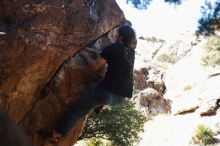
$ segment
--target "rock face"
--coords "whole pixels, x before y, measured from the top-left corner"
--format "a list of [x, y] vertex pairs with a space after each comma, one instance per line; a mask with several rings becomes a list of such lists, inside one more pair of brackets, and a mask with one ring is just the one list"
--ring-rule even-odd
[[189, 35], [183, 34], [174, 39], [172, 38], [158, 38], [153, 36], [151, 37], [139, 37], [137, 49], [135, 50], [138, 50], [137, 53], [138, 58], [136, 58], [136, 67], [140, 68], [145, 66], [144, 65], [144, 64], [154, 61], [154, 62], [169, 63], [167, 64], [172, 63], [172, 64], [176, 62], [185, 56], [193, 47], [199, 43], [199, 40], [193, 35]]
[[[32, 142], [37, 146], [43, 145], [43, 141], [41, 141], [37, 135], [38, 128], [50, 128], [54, 127], [68, 109], [80, 96], [86, 90], [93, 87], [100, 80], [94, 76], [95, 72], [91, 70], [83, 60], [77, 53], [82, 48], [92, 43], [99, 47], [102, 41], [93, 42], [123, 22], [125, 20], [122, 12], [114, 0], [88, 0], [84, 1], [78, 0], [72, 1], [60, 0], [32, 1], [26, 0], [14, 1], [2, 0], [0, 3], [0, 33], [1, 31], [0, 40], [0, 103], [7, 113], [14, 119], [16, 123], [29, 137]], [[70, 146], [76, 141], [82, 130], [86, 117], [84, 117], [72, 131], [66, 139], [59, 145], [64, 146]], [[107, 42], [114, 41], [114, 32], [101, 39], [111, 38]], [[100, 68], [104, 67], [100, 64]]]
[[137, 93], [135, 100], [137, 107], [141, 109], [146, 115], [146, 116], [150, 118], [159, 114], [168, 113], [170, 112], [171, 108], [171, 102], [163, 97], [166, 91], [166, 87], [164, 82], [163, 79], [163, 73], [158, 69], [152, 66], [148, 66], [148, 67], [137, 70], [134, 71], [134, 88]]
[[165, 84], [163, 80], [163, 73], [161, 73], [161, 71], [154, 68], [149, 67], [147, 68], [142, 68], [139, 70], [135, 70], [134, 73], [134, 86], [135, 90], [142, 90], [148, 87], [152, 88], [159, 92], [161, 95], [165, 93], [166, 92], [166, 88]]
[[204, 47], [205, 41], [203, 40], [196, 46], [182, 59], [174, 65], [166, 72], [165, 81], [168, 88], [168, 91], [165, 96], [173, 101], [172, 108], [172, 113], [176, 115], [180, 115], [184, 114], [193, 113], [197, 114], [202, 117], [207, 116], [212, 116], [216, 115], [220, 106], [219, 103], [220, 98], [219, 96], [220, 92], [219, 87], [220, 89], [220, 83], [219, 85], [220, 79], [219, 72], [220, 68], [218, 67], [209, 68], [201, 65], [202, 48]]
[[[154, 37], [152, 38], [141, 38], [138, 42], [139, 44], [136, 50], [136, 61], [135, 65], [136, 69], [135, 74], [135, 89], [136, 99], [135, 103], [139, 103], [138, 108], [143, 109], [147, 116], [152, 115], [158, 115], [156, 116], [148, 117], [153, 120], [150, 120], [146, 123], [144, 131], [147, 131], [141, 135], [142, 140], [138, 146], [147, 145], [153, 145], [157, 146], [164, 145], [168, 146], [181, 145], [188, 146], [195, 145], [190, 143], [192, 136], [198, 125], [202, 124], [211, 129], [216, 134], [214, 138], [220, 139], [219, 125], [220, 113], [220, 66], [210, 67], [205, 67], [201, 65], [201, 61], [202, 51], [206, 42], [204, 38], [198, 38], [198, 40], [193, 37], [188, 37], [188, 36], [184, 38], [177, 37], [173, 40], [162, 40]], [[180, 59], [172, 64], [167, 62], [167, 60], [162, 61], [157, 58], [162, 55], [178, 57], [176, 58]], [[159, 113], [164, 113], [166, 107], [171, 107], [171, 114], [160, 115]], [[164, 89], [164, 81], [166, 89], [166, 94], [160, 94]], [[171, 100], [173, 104], [165, 104], [170, 102], [163, 102]], [[154, 85], [158, 85], [163, 88], [158, 88]], [[219, 143], [214, 145], [220, 145]]]

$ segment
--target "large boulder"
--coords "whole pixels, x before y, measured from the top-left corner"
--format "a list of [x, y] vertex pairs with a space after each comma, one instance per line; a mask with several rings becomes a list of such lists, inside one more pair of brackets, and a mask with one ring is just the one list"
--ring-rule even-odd
[[150, 64], [145, 65], [145, 67], [138, 69], [137, 68], [134, 72], [134, 99], [134, 103], [135, 101], [137, 107], [143, 111], [146, 115], [146, 117], [150, 118], [159, 114], [169, 113], [171, 109], [171, 101], [164, 98], [163, 95], [165, 94], [166, 90], [166, 86], [164, 81], [163, 80], [163, 71], [157, 67], [158, 66], [152, 63]]
[[[62, 117], [80, 96], [86, 90], [95, 86], [99, 80], [94, 75], [96, 72], [90, 69], [80, 56], [76, 55], [78, 51], [88, 45], [94, 44], [101, 36], [106, 35], [105, 38], [110, 38], [107, 33], [124, 21], [123, 13], [114, 0], [88, 0], [84, 1], [78, 0], [73, 1], [59, 0], [32, 1], [26, 0], [13, 1], [3, 0], [0, 3], [0, 49], [0, 103], [6, 112], [14, 119], [16, 124], [27, 134], [29, 138], [36, 146], [43, 145], [44, 141], [40, 140], [37, 133], [39, 128], [53, 128]], [[60, 145], [65, 146], [70, 146], [76, 141], [82, 130], [86, 117], [84, 117], [78, 123], [69, 135]], [[112, 34], [109, 42], [114, 40]], [[105, 42], [102, 46], [107, 45]], [[104, 67], [100, 65], [100, 68]]]
[[152, 88], [148, 88], [140, 92], [135, 100], [136, 100], [136, 106], [140, 109], [145, 113], [147, 117], [151, 118], [153, 116], [157, 116], [155, 115], [169, 113], [171, 109], [171, 101], [168, 100], [162, 97], [164, 96], [162, 95], [156, 90]]

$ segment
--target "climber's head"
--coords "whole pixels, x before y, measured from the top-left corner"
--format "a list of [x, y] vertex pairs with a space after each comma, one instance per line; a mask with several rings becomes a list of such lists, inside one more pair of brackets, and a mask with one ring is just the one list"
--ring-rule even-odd
[[137, 44], [136, 34], [134, 30], [134, 29], [129, 26], [123, 26], [119, 28], [119, 33], [118, 42], [121, 43], [126, 46], [131, 48], [135, 49]]

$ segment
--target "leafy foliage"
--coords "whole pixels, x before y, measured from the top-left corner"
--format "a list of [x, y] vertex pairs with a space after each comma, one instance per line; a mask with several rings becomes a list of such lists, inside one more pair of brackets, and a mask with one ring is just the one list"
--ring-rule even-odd
[[214, 132], [209, 128], [204, 125], [200, 124], [202, 125], [198, 125], [195, 135], [194, 139], [194, 143], [207, 145], [209, 144], [213, 144], [217, 141], [216, 140], [214, 137]]
[[[132, 3], [134, 6], [135, 7], [139, 9], [147, 9], [147, 6], [150, 5], [150, 4], [152, 0], [126, 0], [127, 3]], [[171, 4], [181, 4], [182, 0], [164, 0], [164, 2], [167, 2]]]
[[165, 0], [165, 2], [176, 4], [181, 4], [182, 2], [182, 0]]
[[114, 144], [112, 145], [123, 146], [131, 146], [133, 145], [140, 140], [140, 137], [138, 136], [139, 132], [143, 131], [144, 124], [146, 120], [144, 116], [140, 111], [136, 110], [134, 106], [131, 102], [127, 100], [123, 103], [119, 105], [113, 107], [109, 109], [102, 113], [98, 114], [93, 113], [87, 121], [84, 131], [80, 139], [99, 138], [105, 139], [110, 141]]
[[219, 29], [220, 29], [220, 0], [218, 0], [214, 3], [209, 2], [211, 1], [206, 1], [204, 6], [201, 7], [202, 18], [199, 21], [199, 25], [200, 23], [198, 30], [199, 33], [206, 35], [215, 34], [215, 31]]
[[204, 48], [204, 51], [202, 57], [202, 64], [206, 66], [213, 66], [220, 65], [220, 36], [212, 36], [208, 38], [206, 45]]
[[88, 140], [87, 139], [86, 145], [89, 146], [110, 146], [111, 144], [112, 143], [105, 142], [103, 139], [99, 138], [92, 138]]
[[152, 0], [126, 0], [127, 3], [130, 3], [131, 2], [134, 6], [135, 7], [139, 9], [147, 9], [147, 6], [150, 4]]

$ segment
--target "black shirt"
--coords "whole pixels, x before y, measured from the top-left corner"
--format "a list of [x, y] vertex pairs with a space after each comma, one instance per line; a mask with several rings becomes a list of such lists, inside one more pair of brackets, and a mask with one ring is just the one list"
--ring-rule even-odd
[[133, 87], [133, 71], [135, 56], [135, 50], [118, 43], [108, 45], [101, 54], [101, 56], [107, 61], [108, 65], [108, 69], [106, 75], [104, 79], [99, 85], [108, 91], [109, 91], [117, 95], [118, 95], [131, 98], [132, 97]]

